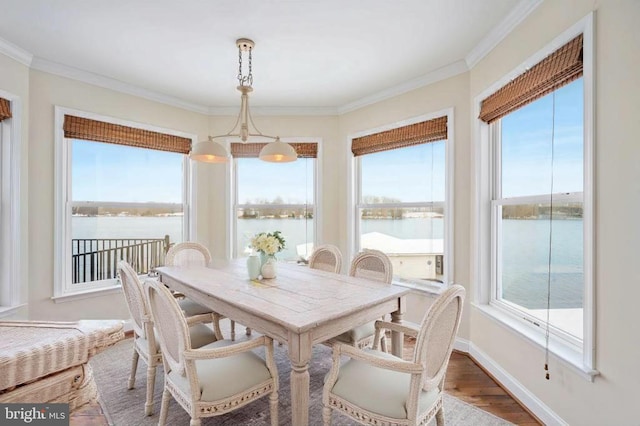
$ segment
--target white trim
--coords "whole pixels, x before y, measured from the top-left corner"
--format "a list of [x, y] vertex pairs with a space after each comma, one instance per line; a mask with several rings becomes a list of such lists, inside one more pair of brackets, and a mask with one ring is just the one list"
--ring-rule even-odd
[[3, 318], [11, 316], [15, 314], [21, 310], [21, 309], [29, 307], [28, 306], [28, 304], [24, 303], [26, 304], [21, 304], [9, 307], [0, 307], [0, 318]]
[[0, 217], [2, 252], [0, 279], [8, 285], [8, 289], [3, 289], [1, 301], [11, 307], [20, 305], [22, 301], [22, 263], [21, 248], [26, 236], [22, 235], [21, 216], [21, 178], [20, 174], [22, 158], [21, 154], [22, 138], [22, 102], [20, 97], [0, 89], [0, 96], [10, 101], [12, 117], [0, 123], [1, 139], [5, 141], [0, 148], [3, 152], [0, 156], [2, 179], [2, 185], [0, 192], [2, 207]]
[[[196, 135], [148, 124], [131, 121], [55, 105], [54, 114], [55, 171], [54, 182], [55, 209], [54, 216], [54, 301], [75, 295], [89, 294], [88, 298], [96, 291], [101, 291], [113, 287], [112, 280], [106, 280], [90, 284], [71, 284], [71, 208], [74, 203], [67, 200], [67, 196], [71, 193], [70, 164], [71, 151], [64, 135], [63, 123], [65, 114], [126, 126], [184, 137], [190, 139], [194, 144], [197, 139]], [[183, 239], [186, 240], [196, 233], [195, 223], [191, 223], [196, 210], [188, 203], [184, 205], [183, 228]], [[196, 201], [190, 184], [195, 178], [188, 164], [184, 168], [183, 201]]]
[[498, 25], [497, 25], [465, 56], [465, 63], [470, 70], [485, 57], [523, 21], [541, 4], [543, 0], [521, 0]]
[[[319, 107], [307, 106], [295, 107], [259, 106], [251, 106], [251, 113], [253, 117], [266, 116], [334, 116], [338, 114], [338, 108], [333, 106]], [[208, 107], [208, 114], [214, 116], [237, 116], [240, 108], [239, 102], [237, 106], [231, 106], [227, 107], [223, 106], [214, 106]], [[297, 140], [293, 142], [300, 142]]]
[[447, 109], [447, 138], [445, 146], [445, 165], [446, 169], [445, 182], [445, 191], [446, 195], [445, 200], [446, 207], [445, 214], [444, 231], [445, 239], [444, 243], [445, 273], [445, 285], [451, 285], [455, 283], [455, 270], [454, 265], [455, 261], [454, 248], [454, 222], [455, 216], [454, 212], [455, 176], [455, 136], [454, 113], [454, 108], [452, 107]]
[[[520, 382], [477, 346], [472, 342], [468, 343], [469, 348], [468, 353], [475, 360], [495, 378], [501, 386], [505, 388], [521, 403], [525, 406], [540, 420], [546, 425], [550, 426], [554, 425], [565, 426], [569, 424], [565, 421], [541, 400], [530, 391]], [[460, 345], [465, 345], [463, 340]]]
[[472, 343], [467, 339], [462, 338], [457, 336], [454, 342], [454, 349], [461, 352], [468, 354], [470, 354], [470, 350]]
[[470, 70], [463, 59], [453, 63], [432, 71], [422, 76], [366, 96], [338, 107], [336, 112], [341, 115], [382, 101], [447, 79], [466, 72]]
[[87, 290], [70, 292], [69, 293], [57, 296], [54, 296], [50, 299], [57, 303], [63, 303], [80, 300], [97, 297], [118, 293], [122, 293], [122, 286], [119, 284], [115, 285], [111, 285], [107, 287], [99, 288], [95, 288]]
[[583, 214], [584, 238], [584, 263], [583, 270], [585, 286], [583, 305], [584, 310], [583, 351], [584, 364], [592, 367], [596, 366], [596, 312], [597, 308], [595, 299], [596, 291], [596, 261], [595, 250], [597, 237], [595, 217], [596, 211], [595, 193], [596, 183], [595, 179], [596, 167], [595, 159], [596, 141], [596, 119], [595, 108], [596, 104], [595, 61], [595, 11], [583, 19], [584, 28], [583, 37], [583, 64], [584, 104], [584, 168], [583, 175], [584, 183], [583, 204], [585, 213]]
[[203, 114], [209, 114], [209, 108], [199, 104], [182, 100], [178, 98], [143, 88], [132, 84], [127, 83], [108, 77], [44, 59], [39, 57], [34, 57], [31, 66], [32, 69], [52, 74], [111, 90], [156, 102], [191, 111]]
[[[481, 102], [501, 87], [581, 33], [584, 34], [584, 70], [583, 74], [584, 94], [584, 186], [582, 196], [585, 215], [583, 219], [584, 233], [584, 299], [583, 306], [584, 318], [583, 322], [584, 334], [582, 345], [581, 359], [576, 360], [575, 356], [565, 356], [571, 365], [577, 366], [589, 380], [598, 373], [595, 369], [595, 325], [596, 317], [595, 294], [595, 258], [594, 185], [595, 116], [594, 41], [594, 20], [595, 16], [592, 12], [558, 36], [546, 46], [474, 98], [474, 114], [471, 118], [472, 126], [475, 130], [475, 141], [473, 145], [476, 171], [475, 230], [473, 238], [473, 280], [477, 289], [474, 296], [480, 310], [508, 325], [513, 332], [525, 321], [514, 321], [500, 315], [507, 314], [489, 305], [492, 276], [496, 272], [491, 266], [496, 254], [496, 248], [490, 231], [492, 218], [496, 214], [491, 207], [491, 199], [499, 194], [491, 194], [497, 190], [491, 187], [492, 178], [491, 172], [495, 159], [490, 157], [490, 127], [478, 119]], [[572, 349], [567, 344], [566, 348], [555, 350], [561, 356]], [[564, 198], [572, 199], [580, 195], [571, 193]], [[539, 344], [538, 339], [534, 336], [531, 340]], [[508, 202], [519, 202], [518, 198]], [[533, 336], [528, 332], [527, 337]], [[542, 335], [538, 329], [538, 336]]]
[[29, 52], [3, 38], [0, 38], [0, 53], [13, 59], [19, 62], [28, 67], [31, 65], [33, 59], [33, 55]]

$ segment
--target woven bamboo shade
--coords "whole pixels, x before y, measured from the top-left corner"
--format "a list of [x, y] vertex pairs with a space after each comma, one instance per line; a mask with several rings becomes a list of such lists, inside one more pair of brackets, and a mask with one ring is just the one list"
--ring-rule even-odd
[[482, 103], [479, 118], [488, 123], [492, 122], [527, 104], [532, 102], [557, 89], [581, 77], [583, 73], [583, 62], [582, 57], [583, 35], [581, 34], [566, 44], [487, 98]]
[[69, 115], [65, 115], [64, 124], [64, 137], [71, 138], [116, 144], [173, 152], [184, 154], [188, 154], [191, 147], [191, 139], [162, 133], [125, 126], [79, 117]]
[[[236, 158], [258, 158], [260, 152], [267, 143], [231, 143], [231, 155]], [[318, 143], [289, 143], [295, 150], [299, 158], [317, 158]]]
[[10, 103], [11, 102], [3, 98], [0, 98], [0, 121], [7, 119], [12, 117]]
[[385, 131], [353, 139], [352, 142], [352, 151], [354, 156], [358, 156], [421, 144], [446, 139], [447, 137], [447, 117], [445, 116], [430, 120]]

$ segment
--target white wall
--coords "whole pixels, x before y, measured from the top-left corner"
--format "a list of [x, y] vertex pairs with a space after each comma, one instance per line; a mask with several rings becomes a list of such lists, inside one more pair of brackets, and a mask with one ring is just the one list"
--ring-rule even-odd
[[[469, 290], [470, 276], [470, 252], [469, 247], [470, 201], [472, 194], [470, 187], [470, 165], [469, 76], [467, 72], [459, 75], [340, 116], [340, 140], [342, 157], [337, 172], [340, 176], [339, 182], [348, 182], [347, 170], [350, 159], [350, 136], [357, 132], [365, 131], [411, 118], [440, 111], [449, 108], [454, 108], [454, 143], [455, 147], [454, 160], [455, 165], [454, 174], [454, 276], [448, 278], [464, 286]], [[348, 241], [349, 233], [347, 217], [353, 214], [348, 202], [347, 186], [343, 183], [335, 189], [340, 193], [340, 212], [338, 222], [340, 236], [339, 247], [344, 254], [348, 253]], [[411, 312], [406, 316], [412, 320], [419, 322], [430, 303], [430, 297], [412, 296], [412, 300], [407, 304]], [[459, 333], [465, 339], [469, 338], [468, 306], [466, 306]]]
[[[30, 182], [34, 183], [29, 190], [29, 254], [23, 258], [30, 272], [29, 281], [29, 306], [31, 319], [70, 320], [85, 318], [129, 318], [122, 293], [112, 294], [55, 304], [51, 299], [53, 292], [53, 284], [54, 239], [54, 109], [56, 105], [190, 133], [197, 134], [202, 138], [206, 135], [207, 117], [202, 115], [42, 72], [31, 70], [29, 85], [29, 134], [28, 147], [29, 151], [28, 172]], [[208, 209], [208, 185], [198, 185], [198, 235], [194, 238], [207, 243], [209, 218]], [[206, 182], [208, 170], [200, 168], [198, 175], [199, 182]]]
[[[21, 105], [21, 143], [20, 166], [21, 195], [20, 200], [21, 228], [20, 232], [21, 246], [21, 258], [26, 259], [29, 253], [28, 240], [29, 231], [28, 222], [28, 193], [29, 187], [28, 164], [29, 152], [28, 148], [29, 130], [29, 67], [6, 56], [0, 54], [0, 89], [15, 96], [19, 97]], [[20, 289], [21, 303], [27, 304], [28, 300], [28, 286], [29, 272], [27, 264], [23, 262], [20, 266]], [[28, 317], [28, 304], [10, 316], [14, 319], [22, 319]]]
[[475, 97], [592, 10], [596, 10], [596, 213], [596, 367], [602, 374], [590, 383], [561, 362], [551, 358], [551, 381], [544, 380], [544, 354], [540, 348], [472, 308], [470, 320], [471, 342], [565, 421], [573, 425], [625, 425], [638, 424], [638, 387], [640, 383], [640, 343], [633, 322], [640, 294], [640, 273], [636, 265], [640, 230], [637, 214], [640, 209], [640, 145], [637, 138], [640, 133], [640, 29], [640, 1], [606, 1], [575, 0], [571, 1], [546, 1], [470, 72], [470, 100]]

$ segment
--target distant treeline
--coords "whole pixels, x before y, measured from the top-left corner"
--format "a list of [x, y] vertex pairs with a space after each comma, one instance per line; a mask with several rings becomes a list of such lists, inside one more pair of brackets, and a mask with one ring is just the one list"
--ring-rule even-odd
[[151, 207], [147, 206], [143, 207], [129, 207], [125, 208], [121, 207], [106, 207], [92, 206], [72, 207], [72, 215], [91, 216], [116, 216], [120, 215], [131, 216], [165, 216], [171, 214], [183, 213], [181, 204], [173, 207]]
[[[549, 218], [551, 210], [549, 205], [539, 205], [524, 205], [502, 206], [502, 219], [534, 219]], [[583, 209], [581, 205], [554, 205], [553, 210], [553, 219], [581, 219], [583, 216]]]

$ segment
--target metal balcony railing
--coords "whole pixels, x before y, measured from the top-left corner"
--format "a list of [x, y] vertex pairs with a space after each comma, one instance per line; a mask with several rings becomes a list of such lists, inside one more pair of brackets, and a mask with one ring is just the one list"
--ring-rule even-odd
[[72, 280], [73, 284], [102, 280], [113, 279], [117, 278], [117, 263], [121, 260], [126, 260], [138, 274], [144, 274], [154, 267], [163, 265], [165, 255], [170, 245], [170, 237], [166, 234], [164, 238], [152, 239], [72, 239]]

